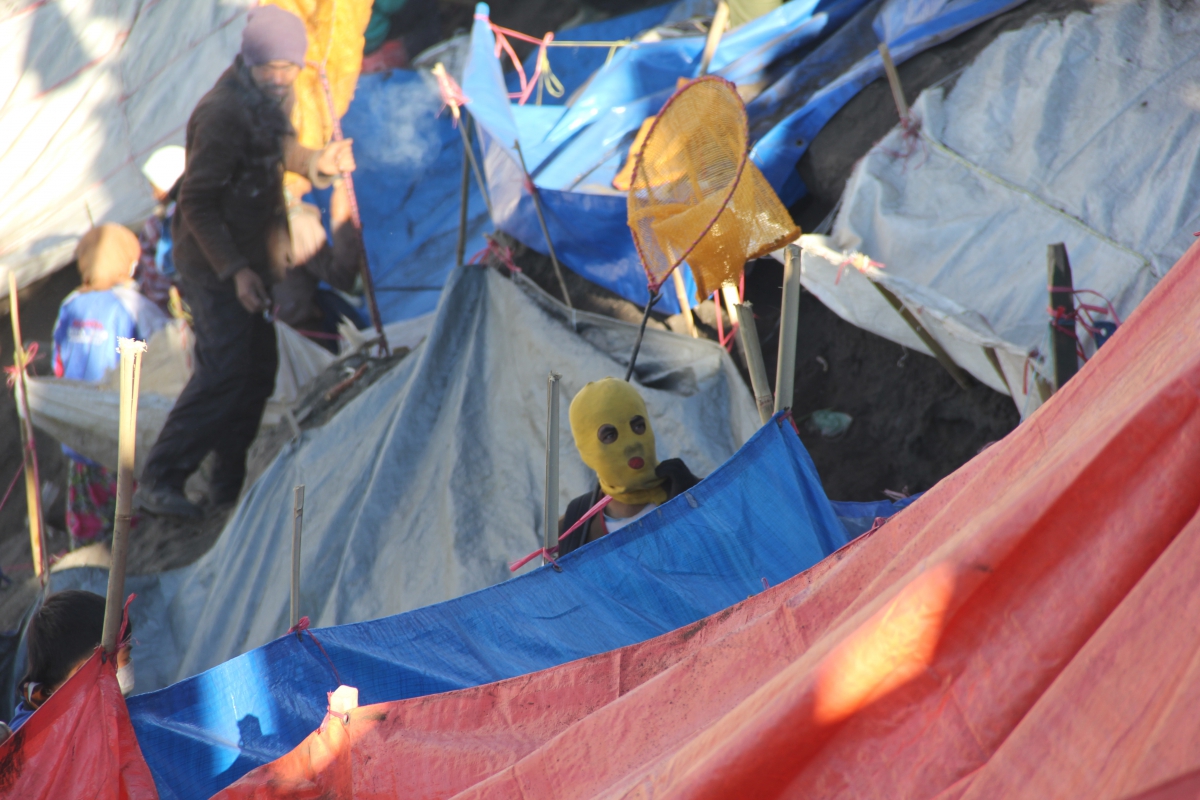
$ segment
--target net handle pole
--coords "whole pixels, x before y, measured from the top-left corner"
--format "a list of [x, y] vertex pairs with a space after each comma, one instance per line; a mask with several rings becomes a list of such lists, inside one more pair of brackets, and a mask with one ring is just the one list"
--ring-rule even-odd
[[114, 520], [110, 571], [102, 632], [102, 646], [105, 653], [112, 654], [118, 646], [118, 638], [122, 621], [128, 545], [132, 516], [133, 475], [136, 451], [137, 416], [142, 354], [146, 351], [146, 343], [122, 337], [117, 344], [120, 357], [120, 378], [119, 435], [116, 508]]
[[730, 17], [730, 8], [725, 0], [720, 0], [717, 5], [712, 23], [707, 34], [705, 46], [703, 51], [698, 78], [707, 74], [713, 57], [718, 47]]
[[793, 244], [785, 246], [784, 278], [782, 290], [782, 301], [779, 344], [778, 349], [774, 410], [776, 413], [792, 407], [794, 398], [795, 359], [798, 331], [798, 316], [800, 297], [801, 252], [799, 247]]
[[527, 169], [519, 141], [515, 141], [514, 146], [519, 157], [522, 169], [534, 206], [541, 230], [545, 239], [554, 271], [562, 293], [564, 301], [568, 308], [574, 309], [548, 229], [537, 189]]
[[546, 564], [548, 551], [557, 544], [558, 520], [559, 466], [559, 416], [561, 375], [552, 371], [548, 375], [547, 389], [546, 456], [545, 493], [543, 522], [544, 526], [544, 541], [542, 557], [542, 565]]
[[47, 551], [40, 492], [40, 480], [36, 454], [36, 444], [28, 402], [25, 354], [20, 323], [18, 285], [15, 271], [10, 269], [8, 273], [9, 301], [14, 347], [14, 363], [16, 383], [16, 397], [20, 413], [20, 423], [23, 448], [23, 463], [25, 479], [28, 519], [32, 557], [35, 574], [45, 588], [48, 578]]
[[470, 174], [470, 166], [468, 155], [471, 149], [464, 122], [459, 118], [459, 126], [462, 132], [464, 151], [461, 174], [461, 191], [458, 238], [456, 248], [456, 267], [461, 268], [464, 263], [467, 234]]
[[771, 393], [751, 303], [746, 300], [734, 306], [738, 321], [738, 335], [742, 350], [743, 358], [751, 379], [751, 386], [760, 418], [763, 424], [769, 421], [773, 412], [774, 400]]
[[[381, 353], [386, 356], [390, 352], [375, 294], [373, 278], [370, 271], [362, 229], [361, 218], [352, 176], [348, 173], [342, 173], [339, 177], [345, 185], [348, 203], [359, 246], [359, 269], [368, 303], [371, 320], [376, 332]], [[339, 118], [336, 113], [332, 92], [325, 70], [322, 66], [319, 70], [319, 77], [326, 99], [332, 125], [332, 141], [340, 141], [344, 138]]]
[[642, 342], [650, 313], [652, 307], [662, 295], [657, 291], [652, 291], [645, 307], [624, 380], [627, 382], [631, 379]]

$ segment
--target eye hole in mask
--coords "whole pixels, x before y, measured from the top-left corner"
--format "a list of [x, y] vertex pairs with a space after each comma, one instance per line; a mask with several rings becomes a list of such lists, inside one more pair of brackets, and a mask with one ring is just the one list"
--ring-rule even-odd
[[605, 444], [610, 444], [616, 441], [619, 435], [616, 427], [610, 424], [604, 424], [597, 430], [597, 436], [600, 441]]
[[630, 421], [630, 426], [633, 432], [637, 435], [643, 435], [646, 431], [646, 421], [641, 415], [633, 417]]

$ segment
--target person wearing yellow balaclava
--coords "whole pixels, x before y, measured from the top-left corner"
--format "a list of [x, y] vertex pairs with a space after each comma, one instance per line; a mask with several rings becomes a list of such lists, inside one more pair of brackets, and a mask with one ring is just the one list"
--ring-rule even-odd
[[629, 524], [699, 482], [679, 458], [658, 462], [654, 434], [643, 398], [629, 382], [610, 377], [585, 385], [572, 401], [569, 411], [572, 434], [582, 460], [597, 473], [598, 485], [594, 490], [572, 500], [559, 524], [560, 535], [578, 521], [589, 509], [606, 496], [613, 498], [603, 511], [559, 543], [559, 556]]

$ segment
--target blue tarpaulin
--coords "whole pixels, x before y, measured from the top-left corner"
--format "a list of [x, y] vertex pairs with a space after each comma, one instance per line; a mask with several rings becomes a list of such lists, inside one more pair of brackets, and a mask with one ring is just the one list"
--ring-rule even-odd
[[561, 572], [548, 566], [472, 594], [391, 617], [285, 636], [163, 690], [129, 698], [128, 705], [141, 747], [163, 798], [205, 798], [256, 766], [282, 756], [319, 725], [326, 709], [326, 694], [340, 683], [358, 687], [361, 705], [413, 697], [477, 685], [539, 670], [651, 638], [708, 616], [804, 570], [847, 542], [848, 537], [822, 490], [811, 460], [790, 426], [778, 419], [761, 428], [738, 452], [695, 487], [643, 519], [560, 559]]
[[[478, 4], [470, 54], [463, 82], [471, 111], [486, 133], [488, 183], [496, 214], [496, 225], [542, 253], [548, 253], [514, 144], [519, 140], [526, 167], [535, 181], [558, 258], [576, 272], [640, 305], [649, 298], [646, 281], [627, 226], [625, 195], [611, 188], [611, 180], [626, 159], [632, 138], [643, 120], [657, 112], [675, 88], [677, 79], [696, 76], [704, 38], [699, 35], [628, 45], [597, 70], [570, 106], [510, 104], [487, 19], [488, 6]], [[737, 83], [752, 99], [747, 108], [752, 130], [752, 158], [788, 205], [806, 192], [794, 168], [814, 137], [841, 107], [868, 83], [883, 75], [877, 44], [887, 41], [898, 63], [1024, 1], [1015, 0], [795, 0], [723, 36], [710, 70]], [[668, 283], [659, 310], [678, 311], [673, 287]], [[551, 54], [552, 69], [576, 78], [555, 52]]]

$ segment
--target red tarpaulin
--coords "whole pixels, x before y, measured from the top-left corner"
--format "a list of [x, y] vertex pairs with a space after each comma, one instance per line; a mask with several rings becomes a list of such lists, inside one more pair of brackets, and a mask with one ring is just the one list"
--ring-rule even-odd
[[86, 664], [43, 704], [12, 737], [0, 745], [0, 797], [28, 800], [151, 800], [158, 797], [150, 772], [141, 754], [116, 677], [115, 659], [102, 660], [99, 650]]
[[1094, 359], [1030, 419], [883, 526], [801, 575], [704, 621], [654, 640], [535, 674], [461, 691], [357, 709], [345, 725], [335, 718], [287, 756], [250, 773], [218, 797], [800, 798], [1071, 798], [1180, 797], [1200, 764], [1200, 251], [1194, 246]]

